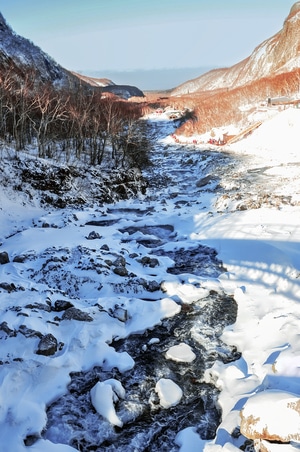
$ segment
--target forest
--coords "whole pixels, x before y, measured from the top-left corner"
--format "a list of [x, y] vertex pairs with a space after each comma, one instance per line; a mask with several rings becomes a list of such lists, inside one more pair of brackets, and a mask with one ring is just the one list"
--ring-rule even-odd
[[38, 158], [49, 158], [69, 164], [74, 158], [90, 165], [100, 165], [105, 161], [108, 166], [114, 168], [138, 166], [142, 167], [148, 163], [148, 141], [143, 129], [143, 122], [139, 120], [143, 114], [143, 103], [125, 101], [109, 93], [102, 93], [100, 89], [89, 86], [84, 83], [72, 84], [68, 87], [56, 89], [50, 82], [37, 81], [34, 69], [27, 70], [26, 74], [18, 75], [15, 70], [9, 68], [1, 72], [0, 81], [0, 138], [3, 143], [18, 151], [27, 151], [32, 153], [35, 148]]

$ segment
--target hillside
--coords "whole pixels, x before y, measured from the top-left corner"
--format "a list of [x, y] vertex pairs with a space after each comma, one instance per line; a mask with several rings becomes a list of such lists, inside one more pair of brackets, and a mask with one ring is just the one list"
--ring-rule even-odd
[[31, 74], [36, 84], [41, 83], [49, 83], [55, 88], [62, 88], [73, 89], [83, 84], [92, 88], [101, 90], [103, 92], [109, 92], [124, 99], [128, 99], [131, 97], [142, 97], [145, 95], [138, 88], [131, 86], [115, 85], [112, 81], [105, 79], [97, 79], [75, 73], [68, 70], [59, 65], [56, 61], [44, 52], [37, 46], [29, 40], [21, 36], [17, 35], [7, 23], [2, 14], [0, 12], [0, 72], [7, 74], [8, 70], [12, 74], [17, 74], [20, 79], [28, 78], [28, 74]]
[[229, 68], [216, 69], [204, 74], [197, 78], [183, 83], [172, 91], [173, 96], [183, 95], [193, 93], [210, 90], [221, 89], [231, 89], [239, 87], [266, 77], [271, 77], [288, 72], [299, 67], [300, 63], [300, 2], [296, 2], [291, 9], [289, 14], [284, 22], [283, 27], [279, 32], [256, 47], [251, 55], [242, 61]]
[[62, 87], [75, 85], [79, 83], [78, 78], [70, 72], [58, 64], [48, 55], [35, 45], [29, 40], [16, 34], [7, 23], [0, 12], [0, 69], [1, 73], [6, 72], [9, 70], [13, 73], [17, 73], [19, 77], [25, 78], [29, 71], [34, 71], [34, 77], [37, 82], [50, 83], [57, 87]]

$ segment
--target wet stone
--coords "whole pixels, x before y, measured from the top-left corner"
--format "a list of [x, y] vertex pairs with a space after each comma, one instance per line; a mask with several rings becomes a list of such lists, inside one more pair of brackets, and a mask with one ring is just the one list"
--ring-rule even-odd
[[196, 275], [216, 277], [222, 272], [226, 271], [221, 262], [217, 257], [217, 252], [213, 249], [203, 245], [200, 245], [193, 249], [188, 249], [182, 248], [176, 251], [167, 251], [163, 249], [156, 249], [154, 254], [170, 257], [174, 262], [174, 266], [167, 269], [167, 272], [171, 274], [178, 275], [184, 273], [191, 273]]

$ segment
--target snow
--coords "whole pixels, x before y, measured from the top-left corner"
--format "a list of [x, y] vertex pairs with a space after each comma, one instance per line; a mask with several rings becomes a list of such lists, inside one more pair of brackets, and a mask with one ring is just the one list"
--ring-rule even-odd
[[269, 164], [285, 164], [299, 162], [299, 152], [300, 132], [299, 128], [300, 114], [300, 109], [294, 108], [289, 108], [276, 114], [266, 121], [246, 139], [231, 145], [230, 148], [234, 151], [254, 155], [258, 158], [265, 161]]
[[175, 441], [175, 442], [180, 448], [180, 452], [202, 451], [205, 446], [205, 441], [201, 440], [199, 436], [193, 427], [188, 427], [177, 434]]
[[[1, 323], [5, 321], [12, 330], [18, 330], [22, 325], [45, 334], [51, 333], [64, 345], [52, 358], [35, 354], [39, 338], [34, 336], [25, 339], [21, 334], [1, 340], [1, 360], [9, 364], [0, 366], [0, 449], [17, 452], [28, 451], [71, 451], [75, 448], [46, 439], [40, 439], [32, 445], [24, 446], [24, 438], [42, 431], [46, 423], [46, 407], [66, 392], [71, 372], [86, 370], [98, 365], [105, 369], [116, 369], [121, 373], [134, 367], [134, 360], [125, 352], [118, 352], [110, 345], [113, 339], [126, 337], [152, 328], [166, 318], [175, 316], [181, 311], [181, 304], [188, 304], [205, 297], [212, 288], [219, 287], [236, 300], [238, 307], [237, 321], [225, 329], [222, 335], [223, 342], [235, 346], [241, 353], [241, 359], [226, 364], [218, 360], [205, 374], [205, 380], [220, 388], [219, 404], [222, 410], [222, 421], [213, 440], [202, 440], [193, 426], [177, 433], [176, 442], [180, 452], [208, 451], [213, 452], [238, 450], [245, 438], [230, 435], [240, 424], [240, 411], [252, 396], [261, 395], [256, 399], [255, 410], [264, 407], [266, 422], [274, 422], [274, 413], [269, 398], [275, 389], [279, 394], [290, 392], [300, 397], [300, 341], [299, 330], [300, 308], [300, 206], [299, 202], [300, 152], [300, 109], [287, 109], [268, 119], [247, 138], [228, 147], [225, 152], [249, 158], [244, 162], [249, 170], [265, 164], [270, 177], [276, 177], [279, 185], [291, 200], [290, 204], [236, 210], [221, 206], [215, 195], [207, 194], [183, 213], [163, 210], [158, 201], [152, 222], [161, 224], [163, 214], [174, 227], [180, 247], [185, 240], [187, 245], [197, 242], [215, 248], [226, 269], [216, 280], [202, 280], [200, 288], [188, 277], [180, 279], [172, 275], [164, 282], [165, 296], [146, 301], [134, 293], [114, 295], [110, 284], [119, 283], [118, 275], [110, 275], [109, 284], [104, 285], [101, 292], [88, 280], [90, 270], [86, 269], [86, 283], [79, 288], [78, 298], [73, 300], [77, 307], [92, 317], [92, 322], [62, 320], [58, 328], [52, 313], [44, 312], [43, 319], [26, 306], [54, 296], [48, 289], [45, 281], [34, 282], [29, 275], [34, 274], [40, 264], [41, 253], [56, 248], [71, 255], [78, 246], [87, 247], [87, 234], [94, 229], [84, 224], [96, 214], [92, 208], [76, 212], [77, 220], [68, 221], [72, 212], [57, 211], [51, 212], [13, 197], [12, 191], [1, 189], [0, 227], [1, 251], [8, 251], [11, 263], [0, 266], [0, 282], [12, 283], [23, 289], [9, 294], [1, 292]], [[91, 391], [91, 400], [97, 412], [113, 425], [122, 426], [122, 418], [117, 412], [117, 401], [127, 396], [119, 380], [98, 381]], [[166, 408], [180, 402], [180, 388], [173, 380], [161, 378], [156, 385], [162, 407]], [[113, 252], [126, 248], [127, 244], [121, 242], [120, 229], [131, 224], [131, 219], [123, 219], [117, 228], [97, 228]], [[197, 357], [187, 344], [181, 343], [167, 350], [167, 356], [175, 362], [191, 362]], [[160, 268], [141, 268], [126, 255], [132, 271], [142, 278], [160, 273], [168, 267], [169, 261], [161, 255]], [[26, 269], [13, 261], [13, 257], [24, 253], [30, 254], [34, 251], [38, 257], [30, 261]], [[127, 312], [128, 320], [123, 322], [109, 314], [109, 309], [116, 304]], [[42, 228], [32, 227], [45, 219], [56, 227]], [[25, 315], [17, 316], [11, 306], [18, 306]], [[100, 238], [95, 246], [95, 254], [104, 242]], [[136, 248], [130, 251], [140, 253], [140, 245], [136, 241]], [[290, 419], [280, 420], [282, 426], [290, 424]], [[131, 200], [120, 204], [125, 208], [131, 205]], [[294, 449], [291, 444], [283, 448], [289, 452]], [[61, 291], [59, 299], [69, 299]], [[67, 262], [71, 273], [77, 271]], [[150, 345], [160, 340], [145, 341]], [[99, 285], [104, 281], [99, 273]], [[279, 450], [280, 446], [274, 445], [273, 450]]]
[[299, 398], [290, 393], [273, 390], [269, 390], [255, 395], [249, 398], [242, 411], [242, 415], [245, 422], [244, 429], [247, 429], [252, 435], [258, 432], [259, 435], [264, 435], [264, 430], [267, 430], [267, 434], [271, 436], [275, 439], [282, 438], [282, 442], [288, 442], [292, 439], [291, 432], [294, 434], [294, 439], [300, 439], [299, 410]]
[[160, 401], [161, 406], [165, 407], [163, 408], [168, 408], [177, 405], [180, 401], [182, 397], [183, 394], [181, 388], [175, 383], [170, 379], [166, 379], [162, 378], [157, 383], [155, 389], [158, 394]]
[[180, 343], [179, 345], [176, 345], [170, 348], [166, 353], [167, 360], [168, 359], [170, 359], [179, 362], [184, 362], [188, 363], [193, 361], [196, 357], [195, 353], [194, 353], [189, 345], [184, 343]]
[[123, 387], [120, 382], [114, 379], [110, 379], [103, 382], [98, 382], [91, 390], [91, 400], [94, 407], [98, 413], [106, 419], [112, 424], [122, 428], [123, 423], [118, 416], [115, 410], [114, 403], [120, 399], [125, 397], [125, 391]]

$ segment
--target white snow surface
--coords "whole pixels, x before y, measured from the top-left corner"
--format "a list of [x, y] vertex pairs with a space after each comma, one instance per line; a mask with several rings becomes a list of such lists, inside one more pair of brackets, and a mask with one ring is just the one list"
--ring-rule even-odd
[[94, 407], [98, 413], [106, 419], [112, 424], [122, 428], [123, 423], [118, 416], [115, 410], [114, 402], [118, 402], [119, 398], [125, 398], [125, 391], [123, 387], [119, 381], [114, 379], [110, 379], [103, 382], [98, 382], [91, 390], [91, 400]]
[[[268, 435], [279, 436], [284, 442], [288, 442], [291, 440], [290, 435], [293, 431], [295, 439], [300, 436], [299, 411], [299, 398], [290, 393], [274, 390], [270, 390], [268, 391], [264, 391], [249, 398], [242, 411], [245, 419], [251, 418], [252, 423], [250, 429], [253, 432], [258, 432], [262, 435], [267, 424]], [[281, 416], [277, 416], [279, 412]]]
[[164, 408], [168, 408], [176, 405], [180, 402], [183, 393], [180, 387], [170, 379], [161, 378], [157, 383], [155, 389], [159, 396], [160, 402], [160, 403]]
[[167, 349], [166, 355], [167, 359], [170, 359], [179, 362], [184, 362], [188, 363], [193, 361], [196, 357], [195, 353], [193, 351], [189, 345], [184, 343], [180, 343], [180, 344], [172, 346], [168, 351]]
[[[300, 309], [300, 204], [296, 202], [300, 197], [300, 110], [290, 109], [278, 114], [263, 124], [249, 137], [229, 147], [227, 151], [234, 154], [252, 156], [247, 162], [252, 168], [263, 163], [284, 187], [285, 194], [294, 201], [291, 205], [271, 206], [245, 210], [220, 209], [216, 196], [203, 196], [201, 202], [180, 213], [162, 211], [160, 203], [156, 207], [153, 222], [162, 222], [161, 217], [168, 214], [178, 236], [185, 239], [187, 244], [197, 241], [215, 248], [227, 271], [220, 276], [214, 284], [233, 296], [238, 304], [238, 315], [235, 323], [225, 329], [222, 338], [224, 342], [235, 345], [242, 354], [240, 360], [227, 364], [218, 362], [206, 372], [205, 380], [216, 384], [220, 390], [219, 404], [222, 409], [222, 421], [214, 440], [202, 441], [192, 427], [178, 433], [176, 440], [180, 452], [237, 450], [245, 438], [232, 438], [231, 433], [240, 423], [240, 411], [251, 396], [260, 393], [259, 401], [269, 413], [265, 413], [266, 418], [273, 419], [272, 404], [265, 405], [270, 389], [300, 395], [300, 340], [299, 331]], [[58, 329], [51, 316], [45, 313], [46, 322], [37, 315], [18, 316], [11, 309], [12, 305], [21, 307], [25, 313], [27, 303], [40, 303], [40, 294], [31, 288], [36, 287], [20, 265], [12, 261], [14, 256], [34, 251], [40, 253], [52, 247], [73, 249], [77, 245], [87, 246], [86, 236], [93, 228], [84, 224], [96, 214], [90, 209], [76, 211], [77, 219], [72, 222], [65, 221], [73, 212], [44, 210], [33, 203], [25, 205], [23, 198], [14, 198], [9, 188], [1, 187], [0, 231], [1, 243], [0, 251], [7, 251], [11, 262], [0, 266], [0, 282], [5, 281], [24, 288], [24, 295], [18, 291], [10, 294], [9, 300], [1, 291], [1, 322], [5, 321], [12, 330], [23, 324], [44, 334], [53, 333], [65, 346], [51, 358], [35, 354], [38, 338], [23, 338], [20, 334], [1, 342], [1, 359], [10, 363], [0, 367], [0, 449], [12, 452], [39, 451], [47, 452], [76, 450], [68, 446], [41, 439], [33, 445], [25, 447], [24, 437], [42, 431], [46, 422], [45, 407], [64, 393], [70, 380], [70, 372], [85, 370], [97, 364], [124, 372], [134, 366], [134, 360], [126, 353], [118, 353], [109, 345], [113, 338], [123, 337], [152, 327], [164, 318], [176, 315], [181, 307], [175, 302], [179, 283], [174, 276], [168, 283], [168, 297], [147, 302], [132, 296], [117, 296], [104, 287], [100, 300], [95, 289], [87, 283], [81, 289], [81, 297], [76, 302], [76, 306], [94, 318], [92, 322], [61, 321]], [[116, 381], [98, 383], [92, 392], [93, 404], [100, 413], [116, 425], [122, 425], [114, 407], [115, 399], [125, 394]], [[112, 304], [115, 300], [128, 310], [129, 320], [125, 323], [96, 308], [96, 301], [103, 306]], [[120, 249], [119, 236], [115, 229], [105, 228], [105, 241], [113, 251]], [[42, 229], [31, 227], [44, 219], [57, 226]], [[134, 205], [134, 200], [119, 203], [125, 208]], [[39, 292], [47, 295], [47, 287], [41, 282]], [[162, 257], [160, 271], [169, 265]], [[212, 285], [203, 283], [202, 291], [209, 290]], [[105, 402], [105, 407], [99, 407], [99, 395]], [[30, 262], [33, 274], [37, 260]], [[285, 445], [285, 451], [295, 450], [291, 445]], [[190, 294], [185, 293], [189, 304]]]

